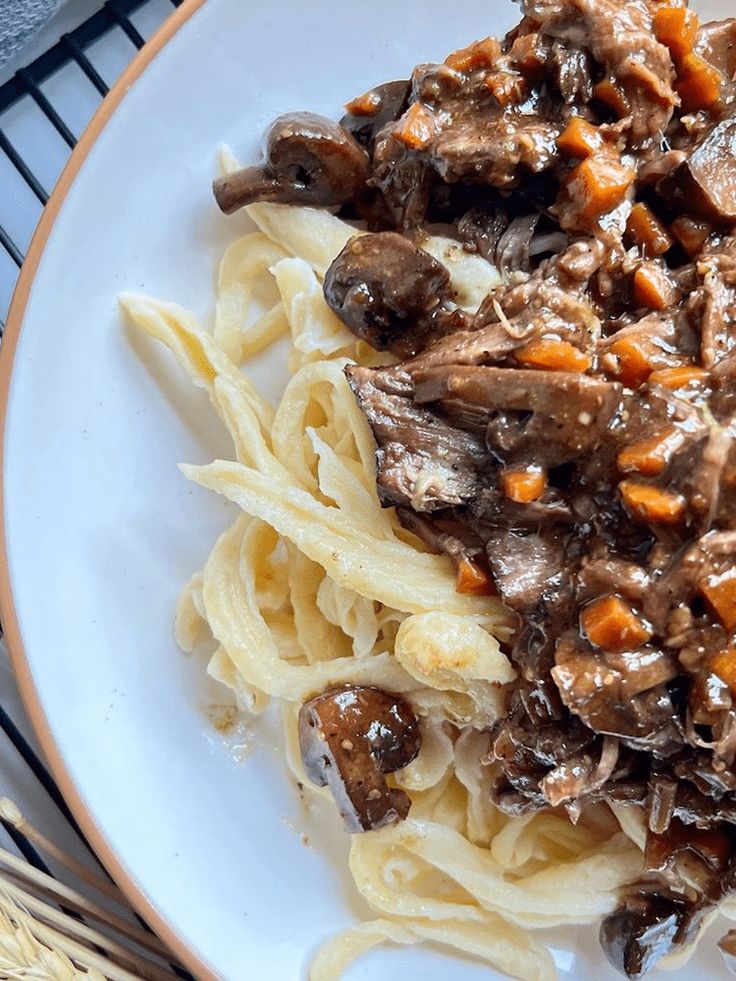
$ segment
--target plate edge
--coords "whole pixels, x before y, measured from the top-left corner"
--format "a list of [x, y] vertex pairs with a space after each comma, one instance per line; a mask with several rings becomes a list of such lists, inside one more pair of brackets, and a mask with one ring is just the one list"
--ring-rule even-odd
[[[0, 482], [0, 616], [12, 666], [26, 711], [57, 784], [95, 853], [136, 910], [156, 932], [181, 962], [201, 981], [219, 981], [218, 976], [153, 905], [96, 824], [73, 780], [44, 713], [25, 653], [14, 604], [7, 553], [5, 501], [5, 477]], [[59, 177], [34, 233], [13, 294], [0, 351], [0, 459], [4, 470], [8, 402], [18, 340], [36, 274], [48, 240], [65, 200], [93, 146], [128, 93], [154, 59], [206, 0], [184, 0], [181, 4], [157, 30], [124, 70], [90, 120]]]

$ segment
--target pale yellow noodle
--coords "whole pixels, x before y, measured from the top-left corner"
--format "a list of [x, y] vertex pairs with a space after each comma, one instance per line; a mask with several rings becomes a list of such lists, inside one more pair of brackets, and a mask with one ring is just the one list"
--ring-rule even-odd
[[276, 339], [288, 329], [288, 322], [270, 268], [286, 257], [286, 253], [261, 233], [252, 233], [234, 242], [227, 250], [220, 264], [218, 280], [218, 298], [216, 303], [213, 334], [217, 343], [236, 363], [251, 357]]
[[376, 946], [388, 941], [401, 945], [409, 945], [428, 940], [459, 950], [482, 959], [494, 967], [521, 981], [553, 981], [556, 975], [553, 961], [548, 951], [527, 932], [517, 928], [506, 920], [493, 914], [488, 914], [481, 923], [432, 922], [419, 918], [403, 923], [384, 918], [368, 921], [336, 935], [325, 943], [314, 961], [309, 975], [310, 981], [337, 981], [352, 961]]
[[332, 621], [326, 618], [318, 604], [319, 588], [326, 578], [324, 571], [318, 564], [313, 562], [294, 546], [288, 543], [290, 592], [293, 615], [305, 654], [306, 659], [310, 663], [348, 656], [352, 653], [351, 639]]
[[313, 664], [296, 665], [285, 662], [258, 606], [255, 581], [252, 575], [241, 577], [241, 549], [250, 550], [252, 562], [255, 566], [260, 522], [241, 517], [234, 526], [222, 535], [205, 567], [203, 594], [207, 617], [213, 635], [226, 651], [245, 680], [270, 695], [297, 701], [327, 687], [344, 683], [378, 685], [385, 683], [394, 690], [405, 691], [412, 686], [412, 681], [388, 653], [361, 659], [337, 658]]
[[[641, 875], [644, 831], [640, 813], [629, 808], [586, 814], [576, 827], [558, 813], [509, 818], [489, 805], [494, 768], [485, 761], [491, 747], [488, 726], [505, 712], [506, 686], [516, 678], [514, 668], [498, 646], [512, 626], [498, 600], [459, 595], [449, 558], [428, 553], [377, 500], [373, 437], [343, 374], [346, 363], [392, 363], [391, 355], [378, 355], [348, 332], [324, 302], [321, 280], [337, 253], [358, 230], [325, 211], [257, 203], [246, 210], [260, 230], [235, 241], [222, 260], [211, 333], [183, 308], [129, 293], [120, 299], [133, 323], [168, 346], [194, 384], [207, 391], [234, 444], [236, 461], [215, 461], [205, 467], [182, 467], [185, 475], [235, 502], [243, 513], [219, 539], [203, 569], [184, 589], [176, 612], [176, 638], [184, 650], [207, 650], [210, 675], [231, 689], [242, 712], [258, 713], [275, 697], [282, 708], [285, 757], [293, 776], [316, 797], [329, 799], [329, 791], [309, 784], [298, 749], [298, 712], [305, 698], [336, 684], [368, 684], [405, 694], [422, 722], [423, 747], [415, 761], [389, 779], [409, 792], [413, 803], [408, 821], [351, 839], [350, 867], [357, 890], [379, 916], [328, 940], [311, 966], [310, 981], [335, 981], [354, 958], [380, 943], [412, 944], [429, 940], [478, 957], [499, 970], [525, 981], [549, 981], [556, 975], [550, 954], [533, 931], [542, 927], [591, 922], [614, 906], [617, 888]], [[473, 311], [500, 277], [485, 260], [468, 257], [452, 240], [432, 235], [422, 243], [449, 267], [456, 302]], [[292, 340], [287, 366], [293, 374], [276, 409], [260, 395], [239, 364], [287, 332]], [[224, 155], [224, 168], [233, 170], [237, 161]]]
[[185, 475], [202, 486], [218, 492], [235, 503], [244, 511], [268, 523], [312, 559], [321, 565], [335, 582], [352, 588], [361, 595], [404, 612], [444, 611], [460, 614], [475, 614], [492, 622], [494, 617], [501, 620], [504, 614], [495, 600], [458, 594], [455, 590], [453, 577], [449, 574], [449, 560], [437, 555], [418, 553], [401, 541], [376, 541], [366, 529], [354, 523], [340, 509], [327, 507], [294, 483], [277, 486], [261, 473], [237, 463], [216, 461], [206, 466], [181, 466]]
[[[351, 850], [351, 868], [361, 891], [370, 904], [385, 913], [410, 917], [427, 916], [431, 919], [457, 918], [480, 921], [486, 909], [512, 918], [519, 924], [536, 927], [592, 922], [613, 908], [618, 900], [617, 890], [641, 872], [641, 854], [622, 836], [600, 844], [593, 853], [565, 862], [552, 862], [547, 868], [520, 879], [508, 877], [505, 869], [488, 849], [474, 845], [462, 834], [437, 822], [419, 821], [410, 817], [401, 824], [353, 839]], [[400, 880], [386, 881], [385, 868], [401, 848], [411, 859], [410, 866], [417, 870], [430, 869], [437, 879], [424, 895]], [[438, 892], [434, 883], [441, 880], [454, 882], [467, 898], [463, 903], [450, 903], [435, 898]]]

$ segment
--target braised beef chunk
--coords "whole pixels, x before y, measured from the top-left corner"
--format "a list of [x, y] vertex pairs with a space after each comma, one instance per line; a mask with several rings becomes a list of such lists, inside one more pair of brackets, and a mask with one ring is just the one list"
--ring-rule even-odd
[[476, 120], [461, 122], [440, 132], [434, 140], [432, 159], [436, 173], [447, 182], [464, 182], [489, 185], [493, 187], [506, 188], [518, 185], [523, 173], [539, 173], [549, 168], [558, 158], [557, 140], [561, 131], [560, 124], [532, 115], [499, 115], [482, 125]]
[[594, 379], [578, 373], [537, 371], [529, 369], [507, 370], [502, 368], [475, 366], [444, 366], [413, 370], [415, 401], [419, 404], [433, 403], [445, 419], [455, 420], [460, 428], [485, 434], [489, 452], [505, 464], [545, 466], [564, 464], [595, 448], [602, 440], [620, 404], [620, 386], [615, 383]]
[[[378, 497], [423, 544], [456, 563], [459, 591], [497, 594], [510, 614], [506, 650], [517, 670], [503, 719], [488, 719], [492, 803], [513, 816], [559, 807], [575, 822], [596, 802], [624, 802], [642, 809], [646, 829], [646, 880], [601, 927], [601, 942], [611, 962], [630, 977], [641, 977], [670, 948], [691, 941], [706, 914], [736, 882], [736, 19], [702, 25], [682, 0], [521, 0], [522, 22], [503, 39], [484, 38], [352, 100], [340, 125], [306, 113], [281, 117], [270, 130], [266, 161], [216, 183], [217, 200], [226, 212], [258, 199], [329, 207], [347, 220], [362, 222], [324, 277], [325, 302], [357, 338], [385, 354], [370, 368], [362, 345], [345, 375], [375, 439]], [[402, 818], [408, 804], [373, 766], [377, 811], [356, 817], [364, 802], [336, 782], [333, 789], [356, 830]], [[480, 256], [499, 274], [475, 310], [457, 304], [456, 282], [478, 270]], [[421, 247], [437, 227], [457, 243], [441, 263]]]
[[636, 748], [645, 747], [657, 752], [670, 741], [679, 738], [672, 721], [674, 710], [666, 684], [676, 678], [677, 670], [673, 656], [666, 651], [647, 645], [632, 651], [596, 651], [582, 640], [576, 631], [562, 636], [558, 642], [555, 655], [556, 665], [551, 672], [564, 704], [588, 726], [596, 732], [619, 736], [625, 744]]
[[621, 100], [628, 110], [627, 124], [635, 141], [640, 142], [656, 137], [667, 129], [676, 100], [673, 65], [668, 49], [657, 41], [652, 30], [652, 18], [647, 0], [633, 0], [623, 3], [619, 0], [522, 0], [522, 10], [543, 37], [550, 37], [589, 54], [620, 94]]
[[401, 393], [400, 386], [395, 383], [390, 369], [376, 370], [354, 366], [347, 369], [348, 380], [373, 430], [377, 445], [377, 478], [380, 497], [383, 503], [409, 505], [420, 512], [460, 504], [472, 499], [479, 489], [483, 472], [489, 465], [482, 438], [455, 430], [433, 412], [414, 404], [411, 398]]
[[567, 586], [564, 564], [564, 552], [559, 536], [531, 534], [526, 534], [510, 529], [502, 531], [500, 529], [487, 540], [487, 556], [498, 592], [511, 609], [523, 614], [532, 610], [544, 603], [551, 604], [557, 601]]
[[732, 81], [736, 73], [736, 18], [730, 18], [726, 20], [706, 23], [699, 29], [696, 52], [718, 70], [725, 80]]

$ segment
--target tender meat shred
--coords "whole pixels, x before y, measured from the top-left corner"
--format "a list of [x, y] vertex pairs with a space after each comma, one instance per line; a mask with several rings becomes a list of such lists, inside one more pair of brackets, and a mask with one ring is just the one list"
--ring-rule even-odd
[[559, 537], [533, 535], [524, 535], [512, 529], [491, 534], [486, 546], [488, 559], [499, 594], [511, 609], [519, 613], [526, 613], [551, 600], [558, 601], [566, 586], [566, 580], [563, 544]]
[[623, 3], [618, 0], [523, 0], [522, 9], [541, 34], [590, 52], [595, 61], [604, 67], [625, 93], [631, 105], [631, 136], [637, 144], [661, 135], [667, 130], [677, 98], [673, 88], [674, 74], [672, 62], [668, 48], [656, 41], [653, 33], [650, 9], [645, 0], [633, 0]]
[[373, 430], [377, 445], [377, 479], [382, 502], [387, 505], [404, 504], [420, 511], [460, 504], [473, 498], [480, 488], [483, 471], [489, 466], [482, 439], [470, 433], [459, 433], [434, 413], [413, 403], [412, 399], [398, 392], [389, 370], [375, 370], [353, 366], [346, 369], [348, 380]]
[[620, 404], [621, 389], [619, 384], [568, 372], [544, 372], [522, 369], [510, 371], [500, 368], [480, 366], [443, 366], [413, 371], [415, 401], [419, 404], [436, 403], [438, 409], [447, 419], [456, 419], [462, 428], [486, 433], [486, 439], [495, 455], [507, 463], [524, 460], [541, 465], [566, 463], [594, 449], [601, 441]]

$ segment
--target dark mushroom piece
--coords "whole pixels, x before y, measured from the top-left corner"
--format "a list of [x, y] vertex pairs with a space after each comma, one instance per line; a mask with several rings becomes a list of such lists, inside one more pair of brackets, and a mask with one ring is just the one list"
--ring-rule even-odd
[[683, 901], [652, 895], [641, 895], [604, 919], [601, 924], [599, 937], [602, 949], [610, 963], [629, 978], [636, 979], [642, 978], [678, 942], [690, 907]]
[[373, 145], [377, 135], [383, 127], [399, 118], [406, 111], [411, 91], [411, 84], [409, 80], [398, 80], [380, 84], [346, 105], [347, 113], [341, 120], [341, 125], [355, 137], [360, 144], [370, 149]]
[[378, 350], [390, 350], [401, 356], [411, 355], [423, 347], [432, 328], [431, 316], [450, 295], [450, 276], [444, 265], [403, 236], [394, 232], [381, 232], [352, 238], [328, 269], [324, 283], [324, 295], [329, 306], [352, 332]]
[[267, 134], [265, 163], [249, 167], [213, 181], [213, 192], [218, 205], [224, 213], [230, 214], [248, 204], [258, 201], [327, 207], [341, 205], [354, 199], [364, 187], [369, 175], [369, 159], [367, 153], [347, 130], [328, 118], [307, 111], [283, 115], [275, 120]]
[[697, 147], [686, 162], [682, 164], [675, 177], [680, 183], [682, 199], [689, 204], [689, 209], [716, 223], [728, 223], [736, 220], [736, 114], [732, 114], [721, 121]]
[[727, 967], [732, 974], [736, 974], [736, 930], [730, 930], [718, 941], [718, 945], [723, 955]]
[[299, 717], [299, 737], [301, 754], [308, 777], [319, 786], [329, 786], [349, 832], [354, 833], [377, 829], [405, 819], [410, 807], [410, 800], [405, 791], [387, 786], [385, 775], [407, 766], [418, 754], [421, 744], [419, 723], [409, 705], [400, 697], [375, 688], [359, 686], [330, 691], [313, 698], [303, 705]]

